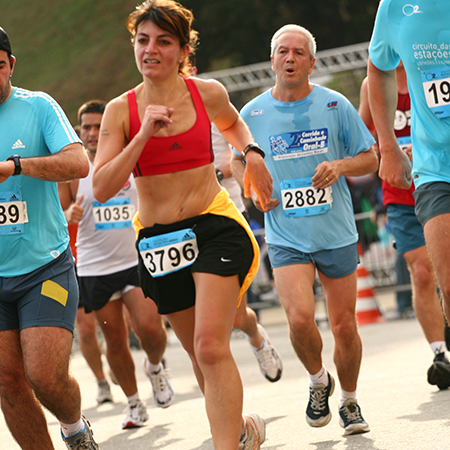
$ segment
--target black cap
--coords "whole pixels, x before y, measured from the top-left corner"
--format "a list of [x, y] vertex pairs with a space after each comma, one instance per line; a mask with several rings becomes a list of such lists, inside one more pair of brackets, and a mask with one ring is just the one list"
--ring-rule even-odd
[[7, 52], [8, 54], [12, 54], [12, 51], [9, 39], [7, 34], [3, 28], [1, 26], [0, 29], [0, 50], [3, 50]]

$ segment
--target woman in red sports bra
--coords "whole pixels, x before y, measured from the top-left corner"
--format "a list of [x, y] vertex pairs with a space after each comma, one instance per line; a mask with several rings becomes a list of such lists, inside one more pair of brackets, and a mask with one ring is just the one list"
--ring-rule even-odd
[[154, 299], [161, 314], [165, 314], [191, 359], [198, 383], [203, 392], [214, 445], [216, 450], [258, 449], [265, 437], [265, 422], [255, 413], [242, 416], [243, 397], [241, 380], [229, 346], [233, 322], [240, 297], [257, 271], [258, 247], [248, 226], [216, 179], [211, 146], [210, 123], [214, 123], [234, 147], [246, 155], [245, 196], [253, 189], [264, 208], [270, 200], [272, 192], [272, 180], [258, 147], [247, 147], [253, 141], [249, 130], [230, 101], [225, 88], [215, 80], [189, 79], [189, 53], [195, 50], [198, 35], [191, 27], [194, 15], [174, 0], [151, 0], [143, 3], [128, 18], [127, 27], [131, 34], [136, 64], [143, 77], [143, 82], [130, 91], [112, 100], [107, 106], [103, 117], [93, 176], [94, 196], [102, 203], [115, 195], [124, 184], [132, 171], [135, 175], [139, 201], [139, 212], [134, 221], [139, 235], [137, 243], [141, 284], [146, 295]]

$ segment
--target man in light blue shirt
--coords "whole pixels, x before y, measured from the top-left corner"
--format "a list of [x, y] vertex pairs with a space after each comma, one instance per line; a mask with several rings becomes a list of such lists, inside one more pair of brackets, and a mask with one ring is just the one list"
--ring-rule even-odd
[[[266, 238], [277, 291], [287, 315], [293, 347], [308, 372], [310, 380], [310, 398], [306, 412], [306, 422], [313, 427], [323, 427], [332, 420], [327, 398], [334, 392], [334, 379], [322, 363], [322, 341], [314, 316], [315, 308], [313, 286], [317, 270], [326, 294], [330, 324], [335, 340], [335, 362], [341, 389], [339, 408], [340, 423], [346, 434], [369, 432], [369, 427], [363, 418], [357, 400], [357, 381], [361, 362], [362, 344], [358, 333], [355, 315], [356, 297], [356, 269], [358, 262], [357, 234], [350, 195], [344, 176], [356, 176], [376, 171], [379, 161], [372, 147], [375, 141], [348, 100], [339, 93], [310, 83], [308, 78], [314, 68], [316, 45], [310, 31], [296, 25], [287, 25], [276, 32], [272, 39], [271, 52], [272, 67], [276, 76], [276, 85], [247, 104], [241, 113], [253, 136], [265, 153], [267, 166], [273, 178], [273, 195], [265, 218]], [[233, 155], [232, 166], [234, 175], [242, 183], [244, 164], [239, 155]], [[251, 196], [256, 206], [260, 206], [255, 196]]]
[[5, 31], [0, 26], [0, 300], [0, 390], [2, 409], [11, 432], [21, 448], [53, 448], [41, 404], [51, 411], [60, 422], [62, 435], [67, 447], [73, 449], [98, 449], [88, 423], [81, 415], [81, 398], [78, 384], [69, 371], [74, 322], [78, 303], [78, 291], [68, 237], [67, 226], [59, 201], [56, 181], [63, 181], [87, 176], [89, 166], [80, 142], [60, 106], [48, 94], [12, 87], [11, 80], [16, 60], [12, 53], [10, 41]]
[[[412, 174], [416, 188], [414, 195], [416, 203], [415, 212], [423, 227], [427, 248], [434, 266], [444, 302], [444, 309], [448, 320], [450, 313], [450, 272], [448, 264], [448, 255], [450, 251], [450, 57], [450, 9], [448, 0], [416, 0], [412, 5], [400, 0], [385, 0], [380, 2], [369, 50], [370, 59], [368, 68], [369, 100], [375, 127], [377, 132], [381, 157], [380, 176], [391, 185], [408, 189], [411, 183], [411, 163], [398, 146], [393, 129], [395, 109], [397, 103], [395, 69], [401, 58], [406, 71], [411, 101], [411, 131], [413, 162]], [[437, 355], [435, 359], [436, 370], [446, 364]]]

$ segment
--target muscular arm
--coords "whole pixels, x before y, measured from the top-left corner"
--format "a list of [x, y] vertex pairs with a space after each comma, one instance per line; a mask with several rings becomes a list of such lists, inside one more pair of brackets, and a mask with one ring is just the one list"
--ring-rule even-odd
[[381, 160], [379, 173], [380, 177], [390, 184], [397, 187], [408, 189], [411, 185], [411, 165], [408, 158], [398, 145], [393, 126], [395, 117], [395, 111], [397, 103], [397, 87], [395, 70], [386, 72], [379, 70], [369, 59], [368, 72], [369, 96], [370, 109], [373, 119], [374, 125], [377, 131], [379, 149], [381, 156]]
[[[20, 174], [48, 181], [65, 181], [87, 177], [89, 170], [89, 166], [87, 157], [80, 143], [74, 143], [66, 146], [57, 153], [51, 155], [26, 158], [20, 158], [22, 170]], [[7, 161], [5, 162], [0, 162], [0, 182], [4, 181], [14, 173], [14, 161]]]

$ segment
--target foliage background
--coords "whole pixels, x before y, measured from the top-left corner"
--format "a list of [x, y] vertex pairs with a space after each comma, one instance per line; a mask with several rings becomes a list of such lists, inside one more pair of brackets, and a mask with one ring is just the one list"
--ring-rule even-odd
[[[34, 90], [43, 90], [53, 96], [63, 107], [73, 124], [75, 124], [77, 108], [85, 101], [93, 98], [110, 99], [141, 82], [141, 76], [136, 68], [125, 22], [128, 15], [139, 2], [135, 0], [11, 0], [0, 0], [0, 25], [8, 32], [14, 53], [18, 60], [12, 84]], [[181, 0], [182, 4], [192, 10], [196, 19], [194, 25], [200, 34], [200, 45], [197, 55], [198, 73], [267, 61], [270, 53], [270, 40], [275, 30], [288, 23], [296, 23], [309, 29], [317, 39], [318, 51], [368, 41], [370, 37], [379, 0], [322, 0], [318, 2], [295, 0]], [[353, 103], [357, 102], [357, 85], [364, 74], [359, 73], [337, 78], [332, 87], [340, 90], [350, 98]], [[246, 99], [241, 96], [232, 99], [239, 108]], [[345, 92], [348, 87], [352, 92]]]

